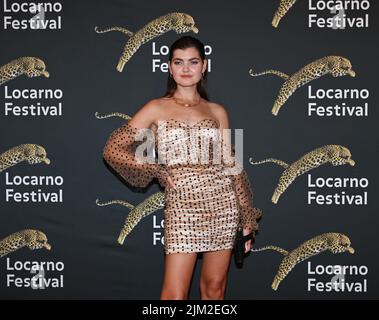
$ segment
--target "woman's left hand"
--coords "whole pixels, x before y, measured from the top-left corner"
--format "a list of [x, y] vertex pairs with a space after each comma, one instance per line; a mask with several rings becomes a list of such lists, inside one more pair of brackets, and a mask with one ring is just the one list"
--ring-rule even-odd
[[[252, 240], [249, 240], [245, 242], [245, 252], [243, 253], [246, 253], [250, 251], [252, 247]], [[252, 231], [252, 229], [248, 227], [243, 229], [243, 235], [245, 236], [251, 233]]]

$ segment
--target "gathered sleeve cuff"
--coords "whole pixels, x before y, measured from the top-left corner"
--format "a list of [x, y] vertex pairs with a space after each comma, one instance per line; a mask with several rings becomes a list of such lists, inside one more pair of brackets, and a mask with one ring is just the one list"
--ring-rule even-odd
[[[141, 157], [140, 150], [136, 150], [141, 144], [141, 136], [147, 137], [148, 142], [146, 146], [155, 142], [155, 139], [153, 131], [148, 129], [139, 129], [131, 126], [128, 122], [121, 127], [113, 131], [106, 142], [103, 152], [103, 158], [124, 180], [133, 186], [143, 188], [147, 186], [154, 178], [158, 178], [159, 182], [162, 187], [165, 187], [168, 175], [169, 175], [164, 165], [155, 163], [155, 156], [149, 161], [147, 161], [147, 157]], [[148, 130], [143, 132], [139, 130]]]
[[262, 215], [261, 209], [253, 207], [253, 193], [249, 179], [249, 178], [240, 160], [235, 158], [235, 149], [233, 144], [230, 149], [231, 149], [231, 156], [234, 157], [234, 161], [232, 162], [228, 161], [228, 163], [223, 162], [225, 168], [233, 168], [233, 170], [228, 171], [231, 179], [236, 196], [240, 215], [239, 226], [250, 229], [255, 234], [259, 227], [258, 222]]

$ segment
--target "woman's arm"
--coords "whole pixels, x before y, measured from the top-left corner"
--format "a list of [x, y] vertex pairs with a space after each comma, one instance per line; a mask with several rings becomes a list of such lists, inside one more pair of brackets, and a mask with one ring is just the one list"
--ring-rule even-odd
[[[260, 209], [253, 207], [253, 194], [248, 175], [243, 168], [243, 159], [236, 159], [232, 162], [227, 162], [223, 160], [223, 163], [226, 168], [235, 168], [234, 173], [231, 169], [232, 174], [230, 176], [232, 180], [240, 212], [240, 224], [244, 229], [244, 234], [247, 234], [251, 232], [256, 232], [258, 229], [258, 225], [257, 221], [261, 218], [262, 213]], [[226, 129], [230, 129], [229, 124], [229, 120], [227, 112], [224, 108], [220, 106], [217, 114], [220, 125], [222, 141], [222, 149], [227, 151], [230, 150], [232, 157], [236, 157], [235, 152], [235, 147], [231, 143], [229, 134], [223, 134], [222, 130]]]
[[[136, 151], [141, 142], [136, 140], [136, 135], [143, 129], [149, 128], [154, 121], [154, 117], [157, 115], [156, 110], [157, 105], [153, 100], [140, 109], [129, 122], [112, 132], [105, 145], [103, 153], [104, 160], [119, 174], [130, 184], [136, 187], [145, 187], [150, 183], [153, 178], [158, 178], [161, 185], [165, 188], [168, 175], [166, 169], [163, 165], [155, 163], [139, 163], [136, 156]], [[153, 135], [153, 130], [149, 131]]]

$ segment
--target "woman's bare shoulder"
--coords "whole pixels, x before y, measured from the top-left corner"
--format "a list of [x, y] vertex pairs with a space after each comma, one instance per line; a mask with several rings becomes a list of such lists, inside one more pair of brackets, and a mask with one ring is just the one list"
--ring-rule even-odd
[[130, 124], [135, 126], [136, 127], [141, 127], [145, 128], [150, 126], [151, 124], [155, 122], [156, 115], [157, 116], [160, 112], [161, 108], [161, 104], [162, 104], [159, 98], [157, 99], [153, 99], [148, 101], [143, 105], [140, 108], [134, 115], [130, 121], [129, 122]]
[[209, 102], [209, 109], [218, 121], [220, 125], [220, 128], [228, 128], [229, 126], [229, 118], [227, 110], [225, 106], [218, 103], [213, 102]]
[[143, 113], [155, 114], [161, 110], [163, 105], [166, 103], [167, 103], [167, 98], [155, 98], [146, 102], [140, 109]]
[[146, 102], [138, 111], [133, 117], [133, 119], [129, 122], [137, 127], [149, 127], [157, 122], [157, 119], [161, 119], [167, 111], [167, 104], [169, 100], [168, 98], [155, 98]]
[[210, 110], [217, 115], [223, 117], [227, 117], [228, 113], [227, 109], [224, 105], [214, 102], [208, 102]]
[[148, 101], [143, 105], [141, 109], [153, 109], [158, 107], [160, 103], [159, 98], [155, 98], [157, 99], [152, 99]]

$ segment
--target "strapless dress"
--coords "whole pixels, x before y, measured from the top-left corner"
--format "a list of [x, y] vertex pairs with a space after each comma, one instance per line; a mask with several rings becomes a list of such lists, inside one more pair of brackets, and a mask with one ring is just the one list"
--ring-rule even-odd
[[[160, 183], [165, 189], [164, 230], [164, 254], [216, 251], [233, 248], [236, 231], [239, 225], [251, 229], [254, 233], [258, 228], [257, 220], [261, 217], [261, 211], [253, 207], [252, 200], [252, 192], [248, 177], [245, 170], [236, 175], [228, 175], [225, 170], [226, 166], [223, 161], [219, 161], [221, 137], [218, 122], [214, 119], [204, 119], [193, 124], [188, 123], [174, 119], [159, 122], [157, 130], [154, 134], [154, 150], [161, 163], [137, 163], [135, 156], [135, 152], [140, 143], [133, 140], [138, 130], [127, 123], [112, 133], [107, 142], [104, 151], [104, 158], [110, 166], [114, 169], [130, 184], [137, 187], [146, 187], [153, 178], [158, 178]], [[175, 184], [176, 188], [166, 187], [166, 181], [167, 175], [171, 177]]]

